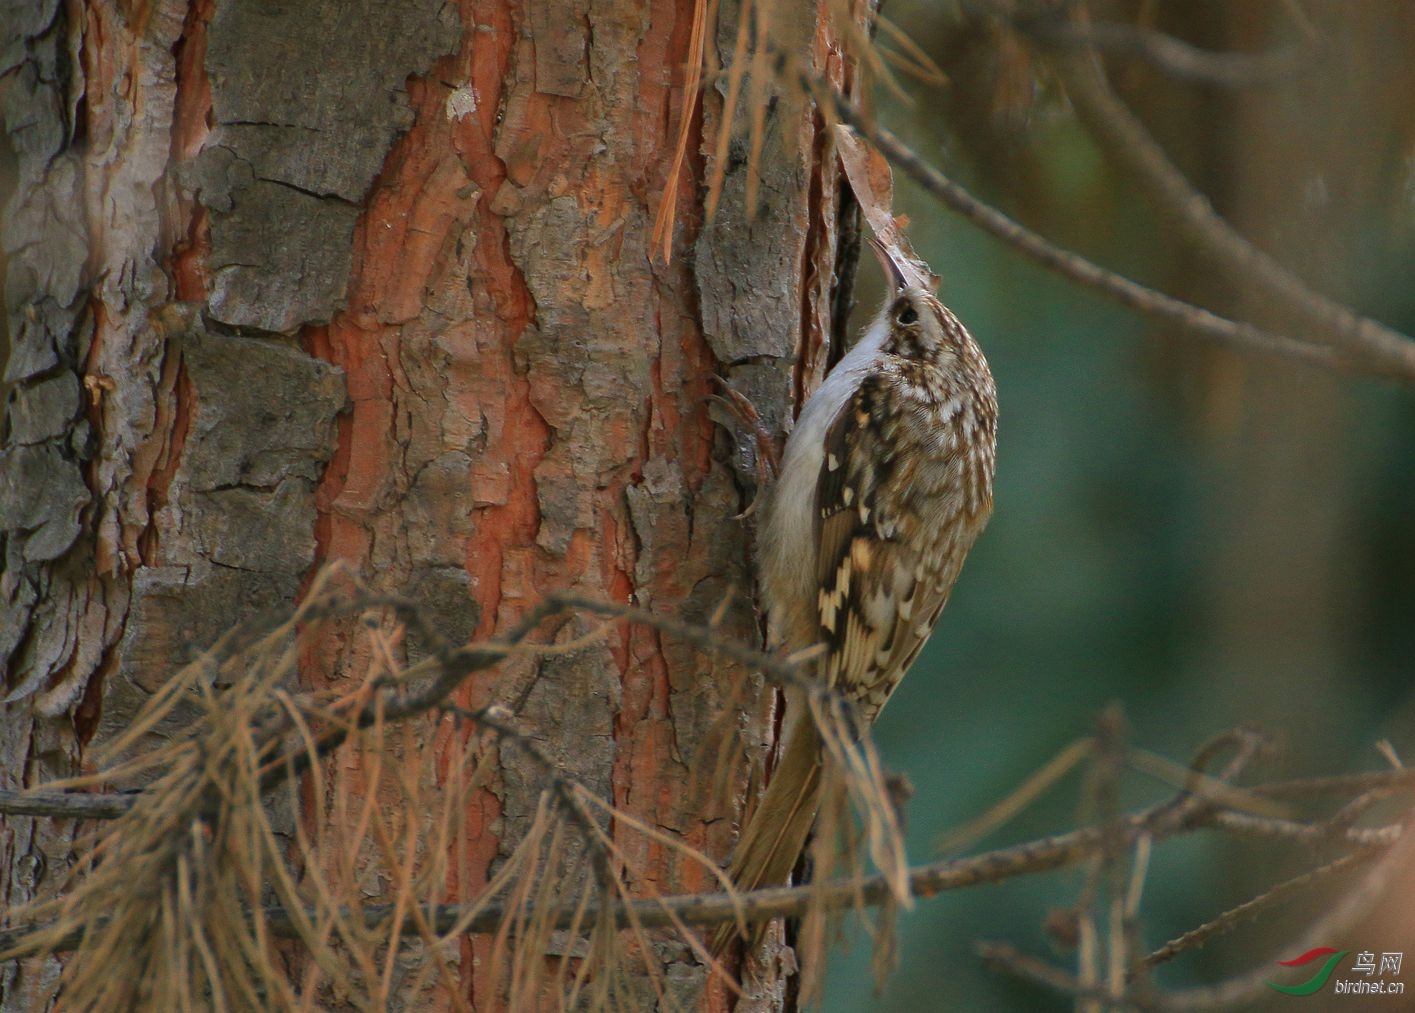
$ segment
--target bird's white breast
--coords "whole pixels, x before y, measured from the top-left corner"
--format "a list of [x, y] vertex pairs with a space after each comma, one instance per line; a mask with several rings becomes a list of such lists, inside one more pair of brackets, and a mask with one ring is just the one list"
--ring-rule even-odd
[[[883, 318], [876, 320], [806, 402], [787, 441], [777, 481], [768, 501], [761, 536], [762, 583], [771, 620], [773, 642], [795, 650], [814, 642], [816, 595], [816, 489], [822, 465], [827, 433], [842, 409], [851, 402], [888, 336], [888, 321]], [[792, 642], [805, 637], [804, 643]]]

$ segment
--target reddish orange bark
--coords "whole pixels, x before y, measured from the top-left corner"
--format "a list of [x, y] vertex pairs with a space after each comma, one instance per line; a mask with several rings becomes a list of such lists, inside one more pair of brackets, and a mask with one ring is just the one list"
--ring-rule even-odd
[[[25, 37], [40, 62], [49, 31], [78, 40], [80, 94], [54, 93], [84, 118], [85, 152], [55, 151], [22, 184], [37, 196], [62, 187], [61, 161], [80, 174], [90, 257], [80, 296], [94, 322], [82, 362], [61, 363], [82, 383], [98, 450], [80, 471], [93, 501], [67, 557], [25, 560], [37, 584], [81, 602], [64, 663], [14, 655], [10, 680], [72, 723], [66, 761], [81, 767], [86, 740], [114, 735], [175, 666], [185, 645], [209, 643], [241, 610], [294, 602], [323, 563], [349, 562], [379, 589], [416, 597], [458, 639], [493, 637], [549, 591], [567, 589], [701, 622], [732, 594], [722, 636], [755, 643], [749, 530], [733, 517], [750, 499], [753, 468], [708, 412], [717, 376], [741, 388], [778, 424], [823, 369], [834, 271], [837, 169], [823, 125], [789, 89], [765, 116], [770, 131], [759, 165], [729, 164], [719, 218], [703, 222], [701, 194], [718, 125], [733, 118], [713, 81], [698, 103], [684, 88], [696, 4], [687, 0], [463, 0], [440, 14], [365, 4], [259, 9], [194, 0], [157, 0], [137, 8], [92, 2]], [[732, 819], [697, 808], [695, 752], [741, 673], [713, 656], [626, 625], [582, 657], [544, 667], [522, 721], [550, 752], [626, 812], [720, 858], [731, 847]], [[456, 894], [472, 896], [507, 849], [525, 794], [508, 779], [478, 796]], [[705, 871], [618, 824], [612, 829], [634, 889], [663, 893], [706, 888]], [[819, 8], [784, 13], [780, 36], [837, 81], [847, 66]], [[337, 625], [304, 657], [307, 684], [336, 685], [365, 660]], [[673, 261], [654, 260], [648, 237], [663, 194], [674, 192]], [[474, 939], [463, 954], [472, 997], [491, 1006], [485, 947]], [[758, 762], [770, 743], [769, 700], [758, 700], [748, 744]], [[37, 269], [35, 299], [70, 300], [60, 276]], [[684, 115], [694, 130], [675, 191], [668, 180]], [[464, 688], [469, 705], [492, 698], [494, 671]], [[759, 172], [764, 200], [748, 214], [744, 181]], [[729, 59], [733, 25], [706, 39]], [[55, 447], [79, 444], [71, 433], [54, 433]]]

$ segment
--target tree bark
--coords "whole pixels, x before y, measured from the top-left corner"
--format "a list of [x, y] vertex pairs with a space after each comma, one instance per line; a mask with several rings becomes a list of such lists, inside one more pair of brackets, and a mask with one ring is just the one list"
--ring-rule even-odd
[[[328, 0], [276, 5], [185, 0], [49, 2], [14, 7], [0, 50], [5, 126], [16, 167], [3, 224], [11, 391], [0, 453], [0, 654], [7, 676], [0, 740], [0, 788], [23, 788], [85, 770], [88, 752], [120, 731], [170, 673], [239, 619], [292, 606], [322, 564], [349, 561], [378, 589], [414, 597], [455, 641], [493, 636], [549, 590], [569, 589], [701, 623], [729, 598], [722, 635], [759, 643], [748, 529], [734, 517], [751, 498], [754, 475], [748, 444], [709, 416], [715, 376], [746, 392], [776, 433], [821, 373], [831, 341], [841, 186], [829, 133], [800, 94], [773, 85], [759, 161], [741, 135], [731, 142], [717, 217], [703, 213], [726, 87], [711, 80], [696, 106], [685, 86], [695, 4], [670, 0], [469, 0], [447, 5]], [[640, 628], [622, 628], [590, 650], [547, 660], [518, 719], [565, 768], [624, 810], [720, 858], [731, 849], [733, 818], [695, 808], [693, 756], [738, 674], [728, 663]], [[10, 817], [0, 825], [0, 905], [16, 904], [58, 890], [79, 828], [72, 821]], [[460, 865], [481, 881], [523, 829], [540, 787], [512, 756], [479, 801], [471, 853]], [[776, 11], [773, 39], [847, 88], [854, 77], [822, 4]], [[636, 885], [662, 892], [707, 888], [703, 872], [617, 827]], [[54, 965], [0, 966], [0, 1007], [27, 1008], [53, 994]], [[649, 248], [685, 114], [693, 130], [677, 187], [671, 263]], [[352, 638], [334, 632], [304, 659], [305, 686], [340, 681], [359, 663]], [[758, 769], [772, 741], [772, 697], [756, 683], [746, 732]], [[477, 1007], [496, 1007], [473, 960], [485, 954], [476, 938], [464, 949], [463, 984]], [[725, 3], [707, 39], [730, 62], [738, 11]], [[669, 978], [700, 989], [703, 971], [681, 950]], [[494, 696], [494, 674], [467, 688], [471, 704]], [[769, 978], [757, 994], [777, 1003], [781, 982]], [[749, 215], [747, 179], [756, 173], [760, 197]]]

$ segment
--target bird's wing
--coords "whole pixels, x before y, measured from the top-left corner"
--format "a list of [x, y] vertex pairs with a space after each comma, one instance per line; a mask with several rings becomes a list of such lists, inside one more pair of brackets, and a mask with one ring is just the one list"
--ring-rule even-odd
[[908, 462], [896, 459], [890, 448], [899, 446], [889, 428], [898, 424], [902, 406], [896, 402], [889, 374], [868, 375], [852, 399], [843, 407], [828, 431], [816, 494], [818, 534], [817, 572], [820, 638], [828, 650], [822, 669], [829, 684], [854, 697], [866, 720], [872, 720], [926, 640], [946, 597], [946, 590], [927, 580], [919, 553], [928, 533], [912, 530], [911, 519], [890, 508], [891, 490], [909, 482]]

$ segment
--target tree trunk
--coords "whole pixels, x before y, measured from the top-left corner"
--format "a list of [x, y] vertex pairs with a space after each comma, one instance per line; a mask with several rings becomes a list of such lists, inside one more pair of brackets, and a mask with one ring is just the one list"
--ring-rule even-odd
[[[0, 653], [8, 677], [0, 743], [0, 788], [21, 788], [84, 771], [90, 749], [114, 736], [174, 670], [239, 619], [292, 606], [321, 565], [348, 561], [377, 589], [414, 597], [455, 641], [492, 637], [548, 591], [567, 589], [701, 623], [730, 595], [722, 635], [757, 644], [749, 531], [736, 518], [753, 493], [750, 453], [708, 414], [715, 376], [746, 392], [776, 433], [819, 374], [831, 341], [840, 184], [829, 134], [800, 95], [773, 87], [758, 161], [740, 129], [729, 148], [717, 216], [703, 213], [726, 86], [711, 80], [696, 107], [686, 86], [695, 5], [685, 0], [470, 0], [448, 5], [348, 0], [289, 3], [81, 0], [12, 5], [0, 54], [6, 131], [15, 157], [3, 224], [10, 389], [0, 455]], [[721, 858], [731, 849], [733, 819], [694, 809], [692, 758], [736, 674], [724, 660], [627, 626], [583, 652], [547, 660], [518, 719], [563, 766], [625, 811]], [[58, 890], [79, 826], [69, 820], [7, 817], [0, 835], [0, 906]], [[483, 881], [532, 811], [539, 787], [513, 757], [479, 800], [470, 872]], [[852, 77], [822, 5], [777, 12], [772, 37], [842, 85]], [[663, 893], [707, 887], [702, 872], [617, 827], [633, 883]], [[0, 1007], [31, 1008], [53, 994], [53, 966], [0, 966]], [[649, 248], [685, 114], [692, 126], [675, 196], [671, 263]], [[299, 675], [307, 687], [341, 680], [357, 660], [351, 640], [331, 635]], [[772, 738], [770, 697], [759, 685], [747, 732], [758, 767]], [[707, 39], [730, 62], [738, 12], [725, 5]], [[478, 972], [462, 972], [468, 997], [491, 1008]], [[494, 673], [466, 690], [470, 703], [492, 698]], [[684, 954], [681, 980], [700, 983], [702, 971]], [[755, 172], [761, 197], [748, 215], [747, 180]]]

